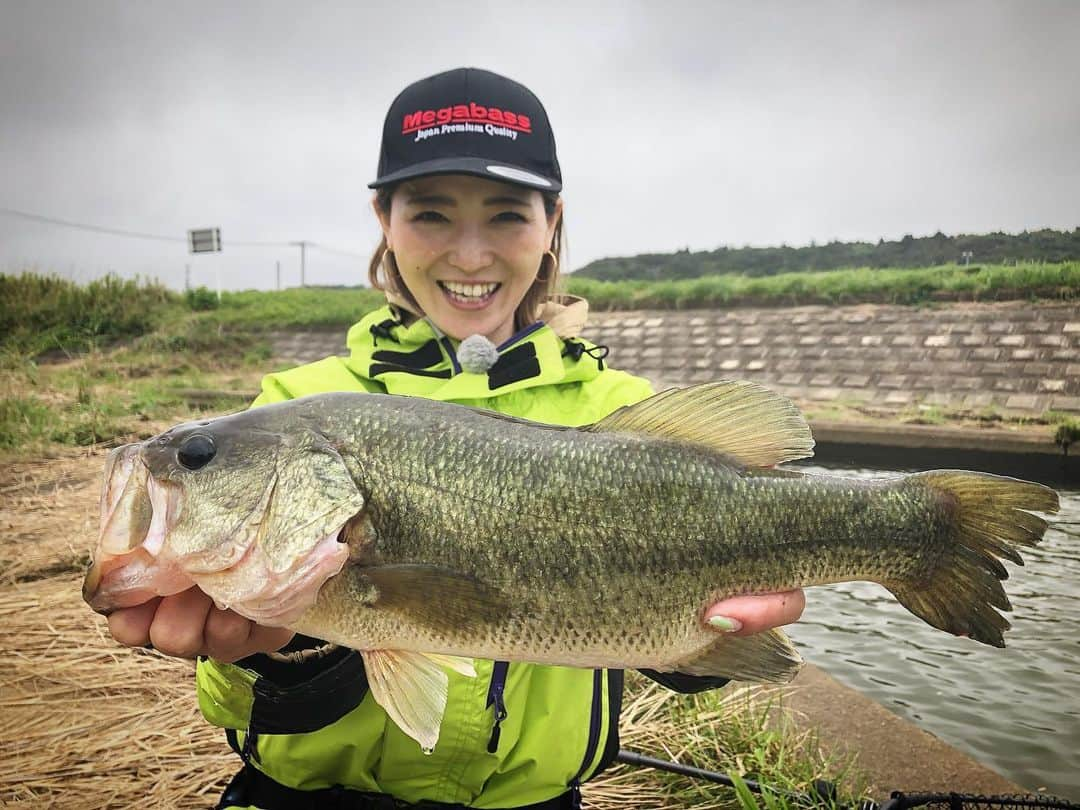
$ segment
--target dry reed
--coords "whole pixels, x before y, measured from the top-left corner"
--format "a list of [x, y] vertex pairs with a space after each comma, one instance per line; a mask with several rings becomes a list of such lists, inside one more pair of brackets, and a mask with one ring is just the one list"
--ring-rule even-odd
[[108, 636], [104, 621], [90, 612], [80, 598], [80, 576], [68, 574], [0, 587], [0, 621], [6, 628], [0, 654], [0, 801], [16, 806], [77, 808], [96, 807], [211, 807], [226, 777], [237, 765], [219, 730], [204, 723], [194, 702], [193, 665], [148, 651], [123, 649]]

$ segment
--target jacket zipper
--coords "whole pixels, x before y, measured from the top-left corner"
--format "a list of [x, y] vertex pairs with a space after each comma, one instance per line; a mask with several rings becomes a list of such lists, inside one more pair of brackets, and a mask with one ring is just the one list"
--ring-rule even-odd
[[504, 699], [504, 692], [509, 663], [505, 661], [495, 661], [493, 667], [486, 703], [487, 707], [494, 706], [494, 721], [491, 735], [487, 747], [488, 753], [496, 753], [501, 733], [500, 724], [507, 716]]
[[582, 779], [594, 759], [599, 741], [602, 709], [603, 677], [603, 669], [596, 669], [593, 674], [593, 688], [589, 732], [586, 750], [581, 767], [570, 783], [572, 807], [576, 810], [580, 810], [582, 799], [580, 789]]

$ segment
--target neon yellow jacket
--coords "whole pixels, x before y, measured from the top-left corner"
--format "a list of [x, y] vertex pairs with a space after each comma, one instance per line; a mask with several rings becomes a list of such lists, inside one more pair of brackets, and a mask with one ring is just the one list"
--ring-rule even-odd
[[[303, 791], [340, 785], [363, 791], [387, 793], [406, 801], [432, 800], [484, 808], [516, 807], [550, 799], [588, 778], [612, 760], [618, 748], [617, 722], [623, 673], [477, 660], [475, 679], [450, 673], [449, 698], [438, 745], [432, 755], [424, 755], [415, 741], [402, 734], [367, 693], [359, 654], [343, 650], [317, 668], [270, 662], [262, 655], [231, 665], [201, 659], [197, 672], [199, 705], [208, 721], [229, 730], [230, 741], [250, 764], [280, 783]], [[605, 367], [601, 348], [578, 338], [562, 338], [541, 322], [500, 346], [498, 362], [485, 374], [460, 371], [453, 342], [437, 334], [425, 319], [404, 326], [388, 306], [363, 317], [348, 333], [349, 358], [333, 357], [265, 377], [256, 405], [323, 392], [350, 390], [412, 395], [491, 409], [532, 420], [574, 426], [595, 422], [617, 408], [643, 399], [652, 392], [646, 380]]]

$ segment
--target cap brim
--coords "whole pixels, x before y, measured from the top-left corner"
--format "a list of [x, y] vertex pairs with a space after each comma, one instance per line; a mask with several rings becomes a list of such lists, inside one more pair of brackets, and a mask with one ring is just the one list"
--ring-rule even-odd
[[374, 189], [390, 184], [417, 177], [448, 174], [465, 174], [543, 191], [556, 192], [561, 191], [561, 183], [555, 179], [542, 176], [524, 168], [483, 158], [467, 157], [453, 157], [422, 162], [381, 177], [367, 185]]

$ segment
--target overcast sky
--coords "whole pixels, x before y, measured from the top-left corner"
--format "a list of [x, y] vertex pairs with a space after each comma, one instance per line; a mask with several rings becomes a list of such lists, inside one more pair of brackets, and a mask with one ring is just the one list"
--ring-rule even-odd
[[386, 3], [56, 2], [0, 0], [0, 208], [116, 229], [183, 238], [190, 227], [221, 226], [225, 250], [219, 257], [188, 256], [186, 243], [127, 238], [54, 226], [0, 213], [0, 273], [30, 268], [85, 280], [108, 272], [150, 275], [181, 288], [188, 263], [195, 284], [273, 288], [277, 260], [286, 286], [300, 281], [297, 247], [243, 247], [236, 243], [311, 241], [358, 257], [313, 250], [308, 254], [308, 283], [357, 283], [377, 236], [366, 184], [374, 177], [382, 119], [393, 96], [411, 80], [466, 64], [495, 70], [525, 83], [539, 95], [552, 119], [563, 170], [571, 267], [605, 256], [747, 244], [772, 245], [931, 234], [1080, 226], [1080, 2], [683, 2], [565, 5], [549, 2]]

